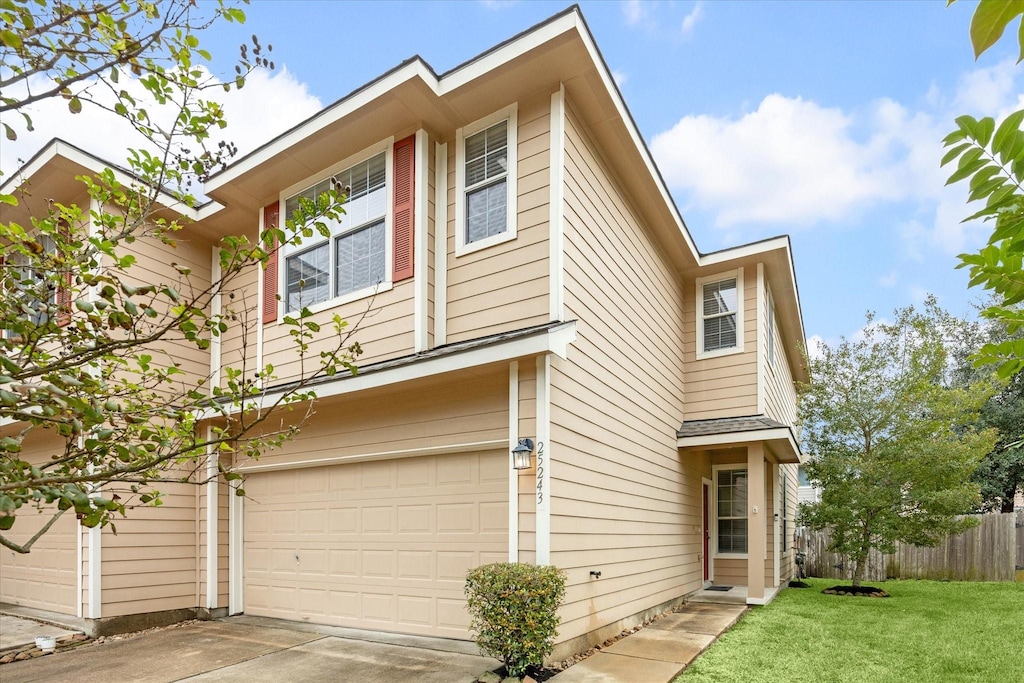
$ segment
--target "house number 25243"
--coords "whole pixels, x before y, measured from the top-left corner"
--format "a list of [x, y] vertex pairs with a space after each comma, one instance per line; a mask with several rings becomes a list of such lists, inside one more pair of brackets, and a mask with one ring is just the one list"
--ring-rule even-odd
[[544, 442], [540, 441], [537, 445], [537, 460], [536, 479], [537, 501], [538, 506], [543, 504], [545, 495], [544, 488], [544, 476], [546, 465], [546, 455]]

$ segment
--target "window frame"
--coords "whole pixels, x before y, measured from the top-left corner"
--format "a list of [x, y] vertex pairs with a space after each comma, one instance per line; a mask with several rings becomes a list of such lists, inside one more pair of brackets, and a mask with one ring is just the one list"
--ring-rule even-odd
[[385, 208], [383, 216], [385, 236], [384, 269], [384, 279], [378, 284], [362, 288], [341, 296], [336, 295], [336, 241], [342, 237], [368, 227], [380, 221], [382, 217], [375, 217], [362, 223], [352, 225], [339, 232], [333, 232], [326, 238], [316, 234], [297, 247], [282, 247], [279, 252], [279, 263], [277, 277], [277, 291], [279, 295], [277, 323], [281, 323], [284, 317], [299, 312], [288, 308], [287, 278], [289, 258], [298, 256], [326, 244], [328, 249], [328, 264], [330, 283], [330, 296], [326, 300], [307, 307], [311, 313], [316, 313], [391, 290], [393, 286], [393, 247], [394, 179], [393, 156], [394, 137], [391, 136], [341, 160], [321, 171], [283, 189], [278, 198], [281, 214], [281, 226], [289, 217], [286, 213], [287, 199], [329, 178], [381, 154], [385, 153]]
[[[455, 256], [459, 257], [516, 239], [517, 232], [517, 219], [518, 133], [518, 103], [513, 103], [456, 131], [456, 151], [455, 168], [456, 174], [455, 197]], [[506, 136], [508, 166], [505, 177], [507, 197], [506, 202], [507, 211], [505, 231], [471, 243], [467, 243], [467, 213], [466, 209], [467, 191], [465, 177], [466, 152], [465, 147], [466, 139], [505, 120], [508, 126]]]
[[[713, 542], [712, 559], [731, 559], [740, 560], [748, 558], [748, 553], [722, 552], [719, 547], [719, 513], [718, 509], [720, 472], [725, 471], [743, 471], [747, 472], [748, 489], [745, 510], [749, 511], [751, 503], [749, 485], [750, 476], [746, 463], [735, 463], [731, 464], [712, 465], [712, 497], [713, 513], [711, 517], [711, 531]], [[747, 546], [749, 552], [749, 514], [742, 519], [746, 519], [748, 524], [747, 535]], [[741, 519], [737, 517], [726, 517], [726, 519]]]
[[[743, 267], [733, 270], [702, 277], [696, 279], [695, 284], [696, 356], [697, 360], [744, 353], [744, 290]], [[722, 348], [709, 351], [704, 351], [704, 327], [705, 317], [703, 313], [703, 297], [705, 285], [711, 285], [730, 279], [735, 279], [737, 292], [736, 317], [736, 345], [732, 347]]]

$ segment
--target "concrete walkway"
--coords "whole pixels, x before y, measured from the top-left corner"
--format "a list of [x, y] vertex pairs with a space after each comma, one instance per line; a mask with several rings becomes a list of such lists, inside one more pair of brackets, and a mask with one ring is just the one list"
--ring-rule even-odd
[[550, 683], [669, 683], [695, 658], [725, 631], [736, 623], [747, 609], [744, 605], [687, 603], [680, 611], [665, 616], [643, 629], [620, 640], [550, 679]]
[[363, 683], [393, 683], [397, 681], [416, 681], [420, 683], [445, 683], [473, 681], [481, 674], [497, 667], [499, 663], [482, 656], [446, 651], [443, 644], [432, 648], [363, 641], [323, 634], [316, 629], [300, 630], [277, 628], [250, 618], [195, 623], [156, 631], [0, 666], [0, 679], [5, 683], [72, 681], [79, 683], [107, 683], [119, 680], [141, 683], [199, 682], [278, 683], [285, 681], [359, 681]]
[[12, 650], [18, 650], [29, 645], [34, 645], [36, 636], [53, 636], [57, 638], [80, 633], [80, 631], [66, 629], [49, 624], [0, 612], [0, 655]]

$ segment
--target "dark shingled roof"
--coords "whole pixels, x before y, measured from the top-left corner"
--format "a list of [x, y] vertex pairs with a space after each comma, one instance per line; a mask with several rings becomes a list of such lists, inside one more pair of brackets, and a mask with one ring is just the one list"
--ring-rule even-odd
[[757, 431], [782, 428], [790, 429], [788, 425], [762, 415], [698, 420], [684, 421], [677, 432], [677, 438], [717, 435], [738, 432]]

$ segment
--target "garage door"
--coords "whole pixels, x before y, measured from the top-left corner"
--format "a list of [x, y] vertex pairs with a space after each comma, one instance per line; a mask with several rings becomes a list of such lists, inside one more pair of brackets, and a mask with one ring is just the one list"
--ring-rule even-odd
[[457, 454], [291, 470], [251, 475], [247, 478], [244, 523], [244, 601], [247, 614], [359, 628], [464, 639], [469, 638], [463, 592], [465, 572], [476, 565], [507, 560], [508, 534], [508, 455], [501, 451], [477, 454]]
[[[33, 546], [29, 554], [20, 554], [0, 546], [0, 601], [33, 608], [74, 615], [77, 611], [76, 599], [77, 573], [76, 568], [77, 546], [76, 533], [79, 525], [72, 511], [63, 515]], [[28, 506], [19, 510], [17, 522], [12, 530], [4, 533], [14, 542], [20, 544], [31, 538], [50, 518], [50, 509], [40, 514]]]

